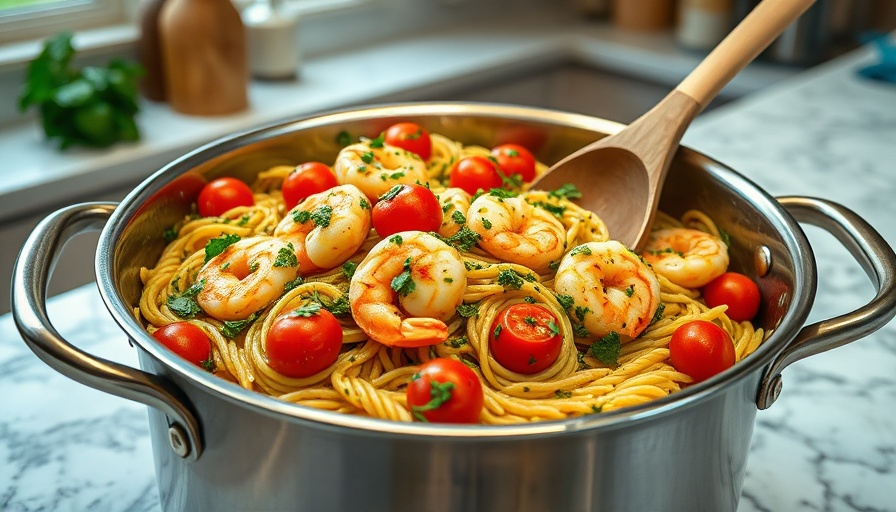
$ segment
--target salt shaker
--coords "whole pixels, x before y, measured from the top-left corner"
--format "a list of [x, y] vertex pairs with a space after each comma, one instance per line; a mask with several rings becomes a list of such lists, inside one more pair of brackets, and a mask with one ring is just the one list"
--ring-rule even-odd
[[298, 41], [298, 17], [283, 8], [283, 0], [256, 0], [242, 11], [243, 23], [247, 31], [250, 71], [253, 77], [261, 79], [291, 79], [296, 77], [300, 59]]

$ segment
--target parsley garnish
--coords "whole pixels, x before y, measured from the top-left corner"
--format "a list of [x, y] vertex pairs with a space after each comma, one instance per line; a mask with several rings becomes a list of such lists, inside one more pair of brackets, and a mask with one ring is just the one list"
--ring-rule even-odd
[[310, 302], [303, 305], [289, 313], [290, 315], [308, 318], [314, 316], [318, 314], [322, 307], [320, 303], [314, 302]]
[[310, 215], [311, 220], [315, 223], [316, 226], [324, 228], [328, 226], [330, 222], [332, 213], [332, 207], [328, 205], [323, 205], [313, 211]]
[[632, 297], [634, 293], [634, 285], [632, 284], [628, 286], [624, 291], [627, 297]]
[[[430, 401], [421, 406], [412, 406], [411, 411], [415, 419], [424, 422], [428, 422], [422, 412], [436, 409], [450, 399], [455, 386], [453, 382], [446, 382], [442, 383], [434, 380], [430, 380]], [[421, 376], [418, 372], [412, 378], [412, 380], [418, 380]]]
[[169, 295], [166, 302], [169, 309], [178, 316], [182, 318], [192, 318], [202, 310], [195, 299], [195, 298], [201, 291], [205, 284], [205, 278], [191, 285], [179, 296]]
[[569, 254], [570, 256], [579, 255], [577, 254], [591, 255], [592, 253], [591, 249], [587, 245], [583, 244], [572, 249]]
[[235, 234], [225, 234], [224, 236], [217, 238], [210, 239], [207, 243], [205, 249], [205, 258], [204, 263], [206, 263], [216, 256], [222, 253], [229, 246], [240, 240], [240, 236]]
[[577, 199], [582, 197], [581, 193], [573, 184], [567, 183], [555, 190], [548, 192], [549, 197], [561, 199]]
[[176, 239], [178, 235], [178, 230], [173, 227], [166, 229], [163, 233], [163, 237], [166, 243], [170, 243]]
[[400, 193], [403, 188], [403, 185], [399, 184], [392, 187], [385, 193], [378, 197], [380, 201], [387, 201], [392, 199], [396, 197]]
[[461, 304], [456, 307], [456, 310], [459, 315], [464, 318], [470, 318], [474, 316], [478, 317], [480, 302], [468, 304]]
[[463, 213], [459, 210], [455, 210], [454, 213], [452, 213], [451, 217], [454, 222], [459, 225], [464, 225], [466, 222], [466, 218]]
[[354, 262], [350, 261], [346, 261], [341, 267], [342, 273], [347, 279], [351, 279], [356, 269], [358, 264]]
[[370, 204], [366, 198], [361, 198], [360, 203], [360, 207], [363, 209], [369, 210], [371, 209], [371, 205]]
[[411, 278], [411, 271], [410, 267], [411, 259], [409, 256], [404, 263], [404, 271], [391, 280], [391, 288], [402, 296], [406, 296], [415, 290], [415, 284]]
[[584, 321], [585, 315], [588, 313], [594, 312], [590, 308], [581, 306], [576, 306], [574, 310], [574, 314], [579, 321]]
[[523, 278], [516, 272], [510, 269], [505, 269], [499, 271], [496, 281], [499, 284], [505, 287], [510, 287], [516, 289], [520, 289], [524, 283]]
[[373, 152], [371, 151], [366, 151], [361, 154], [361, 159], [364, 163], [369, 164], [373, 162], [375, 157]]
[[582, 338], [588, 338], [590, 335], [589, 331], [581, 324], [574, 324], [573, 327], [573, 332], [575, 337]]
[[561, 390], [557, 389], [555, 393], [556, 398], [562, 399], [566, 399], [571, 397], [572, 396], [572, 392], [571, 391]]
[[656, 322], [662, 319], [664, 313], [665, 307], [665, 303], [659, 303], [659, 304], [651, 320], [651, 324]]
[[398, 246], [402, 245], [403, 241], [402, 237], [399, 235], [393, 235], [393, 236], [389, 238], [389, 242], [393, 243]]
[[375, 138], [369, 141], [369, 147], [374, 148], [383, 148], [385, 140], [385, 135], [386, 134], [382, 133]]
[[294, 267], [298, 266], [298, 261], [293, 244], [289, 242], [286, 247], [282, 247], [280, 248], [273, 264], [274, 267]]
[[231, 339], [235, 337], [244, 329], [258, 318], [258, 313], [254, 313], [245, 319], [233, 321], [225, 321], [220, 331], [226, 338]]
[[284, 285], [284, 293], [288, 292], [295, 288], [303, 283], [303, 279], [301, 276], [297, 276], [294, 280], [289, 282]]
[[482, 224], [485, 229], [491, 229], [492, 225], [492, 223], [487, 219], [483, 217], [481, 219]]
[[605, 365], [614, 366], [618, 365], [618, 358], [621, 348], [621, 343], [619, 334], [614, 331], [604, 336], [589, 347], [589, 352], [598, 360]]
[[470, 342], [466, 336], [460, 336], [460, 337], [449, 339], [445, 343], [452, 348], [457, 349], [463, 346], [468, 344]]
[[570, 309], [574, 304], [574, 299], [571, 295], [555, 294], [556, 299], [563, 309], [566, 310]]
[[302, 224], [309, 221], [311, 217], [310, 212], [306, 211], [301, 211], [295, 210], [291, 212], [294, 223]]

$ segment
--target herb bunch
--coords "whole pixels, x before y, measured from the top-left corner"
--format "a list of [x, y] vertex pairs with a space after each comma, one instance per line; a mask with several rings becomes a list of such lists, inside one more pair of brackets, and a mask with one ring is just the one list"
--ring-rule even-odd
[[86, 66], [81, 69], [73, 68], [71, 62], [75, 54], [71, 33], [63, 32], [48, 40], [39, 56], [29, 63], [25, 82], [19, 100], [19, 110], [24, 111], [33, 106], [38, 108], [44, 133], [48, 140], [57, 140], [60, 150], [75, 145], [94, 147], [107, 147], [120, 141], [137, 141], [140, 136], [135, 117], [139, 111], [137, 78], [144, 72], [139, 65], [120, 59], [113, 59], [106, 67]]

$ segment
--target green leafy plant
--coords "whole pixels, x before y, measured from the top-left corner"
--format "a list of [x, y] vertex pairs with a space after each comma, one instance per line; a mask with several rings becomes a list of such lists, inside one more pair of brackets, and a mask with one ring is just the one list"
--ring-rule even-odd
[[87, 66], [77, 70], [70, 65], [75, 53], [70, 32], [63, 32], [48, 40], [45, 44], [42, 53], [29, 64], [25, 83], [19, 99], [19, 107], [22, 112], [33, 106], [39, 109], [43, 131], [49, 140], [57, 140], [61, 150], [74, 145], [96, 147], [106, 147], [120, 141], [137, 141], [140, 136], [135, 117], [139, 111], [137, 79], [143, 72], [139, 65], [120, 59], [113, 60], [105, 67]]

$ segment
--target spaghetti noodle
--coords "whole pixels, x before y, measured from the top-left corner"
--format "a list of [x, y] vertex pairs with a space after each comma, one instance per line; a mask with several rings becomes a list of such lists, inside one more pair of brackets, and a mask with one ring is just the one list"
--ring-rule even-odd
[[[257, 306], [251, 316], [241, 321], [219, 321], [198, 307], [184, 313], [180, 304], [196, 296], [197, 278], [207, 259], [206, 248], [210, 241], [228, 236], [244, 239], [271, 236], [287, 214], [279, 187], [293, 167], [279, 166], [259, 172], [253, 185], [255, 206], [233, 208], [220, 218], [185, 217], [153, 268], [140, 270], [144, 289], [135, 314], [150, 332], [169, 323], [187, 320], [202, 329], [212, 342], [215, 374], [248, 389], [265, 393], [293, 403], [333, 411], [401, 421], [412, 421], [403, 390], [421, 363], [437, 357], [457, 357], [475, 370], [484, 385], [485, 405], [480, 420], [486, 424], [501, 424], [566, 418], [640, 404], [675, 392], [693, 380], [669, 365], [669, 340], [677, 327], [696, 318], [717, 323], [733, 338], [737, 361], [754, 351], [763, 340], [763, 332], [747, 322], [732, 322], [725, 314], [724, 307], [709, 308], [701, 301], [699, 290], [682, 287], [657, 274], [660, 304], [648, 326], [634, 338], [622, 337], [615, 361], [602, 361], [589, 349], [597, 340], [585, 330], [581, 315], [571, 307], [567, 297], [555, 291], [556, 264], [537, 272], [523, 264], [498, 260], [476, 244], [458, 248], [467, 273], [462, 305], [446, 322], [448, 339], [435, 345], [412, 348], [391, 347], [370, 338], [349, 314], [348, 301], [351, 269], [361, 262], [381, 239], [373, 229], [345, 265], [296, 279], [278, 298]], [[333, 365], [312, 376], [291, 379], [270, 367], [265, 352], [265, 338], [275, 320], [282, 314], [314, 301], [336, 314], [343, 331], [343, 349]], [[499, 312], [514, 303], [539, 303], [553, 314], [562, 337], [560, 356], [544, 370], [534, 374], [519, 374], [501, 366], [489, 352], [489, 332]], [[516, 196], [552, 214], [563, 228], [565, 255], [586, 243], [609, 241], [608, 229], [594, 213], [584, 210], [563, 194], [523, 189]], [[467, 155], [486, 155], [488, 150], [432, 134], [433, 151], [426, 170], [433, 192], [445, 191], [452, 164]], [[718, 239], [721, 233], [709, 217], [700, 212], [687, 212], [679, 221], [660, 214], [655, 227], [698, 230]], [[539, 162], [536, 173], [543, 173], [546, 167]]]

